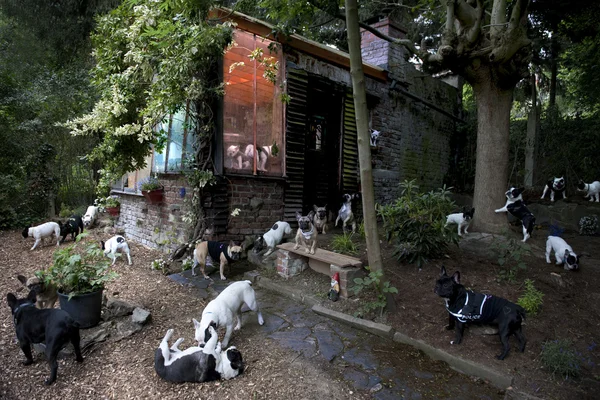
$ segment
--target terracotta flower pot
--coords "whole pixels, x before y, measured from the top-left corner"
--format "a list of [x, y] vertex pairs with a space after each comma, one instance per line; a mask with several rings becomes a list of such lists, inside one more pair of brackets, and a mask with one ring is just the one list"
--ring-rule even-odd
[[164, 189], [160, 188], [162, 189], [156, 189], [147, 191], [143, 190], [142, 191], [143, 196], [145, 197], [150, 204], [159, 204], [163, 202]]
[[120, 207], [118, 206], [116, 207], [106, 207], [106, 210], [111, 216], [116, 217], [119, 215], [120, 211]]

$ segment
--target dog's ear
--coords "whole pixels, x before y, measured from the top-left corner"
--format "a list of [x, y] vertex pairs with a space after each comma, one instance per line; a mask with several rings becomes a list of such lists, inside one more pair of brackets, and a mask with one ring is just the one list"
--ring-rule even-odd
[[101, 249], [104, 250], [105, 250], [105, 243], [104, 241], [100, 241], [101, 245]]
[[442, 265], [441, 269], [440, 276], [447, 276], [447, 272], [444, 265]]
[[302, 216], [300, 212], [298, 210], [296, 213], [296, 219], [299, 221], [300, 220]]
[[314, 217], [315, 213], [314, 211], [310, 211], [308, 215], [308, 218], [312, 221]]
[[31, 290], [28, 295], [26, 299], [32, 302], [35, 303], [37, 299], [37, 296], [35, 290]]
[[237, 245], [236, 244], [233, 240], [230, 240], [229, 247], [233, 247]]
[[11, 309], [12, 310], [16, 304], [17, 299], [15, 295], [11, 293], [8, 293], [7, 296], [7, 302], [9, 306]]
[[456, 271], [453, 275], [452, 277], [453, 281], [457, 284], [460, 284], [460, 272], [458, 271]]
[[313, 207], [314, 211], [316, 212], [318, 209], [317, 205], [314, 204]]
[[22, 275], [18, 275], [17, 278], [23, 285], [25, 285], [27, 281], [27, 278]]
[[201, 328], [200, 327], [200, 323], [194, 318], [193, 317], [193, 321], [195, 329]]
[[217, 327], [217, 323], [215, 321], [211, 321], [209, 325], [209, 327], [213, 327], [216, 331]]

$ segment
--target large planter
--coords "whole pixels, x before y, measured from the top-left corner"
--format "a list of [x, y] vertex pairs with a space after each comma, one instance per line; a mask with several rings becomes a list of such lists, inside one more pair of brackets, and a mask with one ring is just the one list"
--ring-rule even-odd
[[69, 301], [69, 295], [58, 292], [60, 308], [65, 311], [79, 324], [80, 328], [89, 328], [97, 325], [101, 318], [102, 296], [103, 290], [98, 290], [98, 291], [81, 295], [74, 295]]
[[106, 207], [106, 210], [111, 216], [115, 217], [119, 216], [120, 211], [120, 207], [116, 206], [118, 207]]
[[150, 204], [161, 204], [163, 200], [164, 190], [165, 189], [162, 188], [158, 189], [151, 190], [145, 191], [147, 190], [142, 190], [143, 195]]

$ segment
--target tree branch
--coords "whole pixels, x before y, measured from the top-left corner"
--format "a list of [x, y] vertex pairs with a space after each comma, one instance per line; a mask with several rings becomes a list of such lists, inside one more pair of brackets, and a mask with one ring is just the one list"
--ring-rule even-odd
[[494, 0], [493, 3], [491, 18], [491, 27], [490, 32], [492, 43], [496, 44], [500, 37], [503, 31], [502, 25], [506, 23], [506, 0]]

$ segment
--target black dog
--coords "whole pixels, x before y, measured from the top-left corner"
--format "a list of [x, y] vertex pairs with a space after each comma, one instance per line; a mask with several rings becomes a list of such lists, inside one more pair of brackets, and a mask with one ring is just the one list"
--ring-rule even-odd
[[460, 274], [457, 270], [451, 278], [447, 276], [445, 267], [442, 265], [440, 278], [436, 282], [434, 292], [445, 299], [449, 317], [449, 324], [446, 329], [450, 330], [455, 328], [455, 340], [450, 344], [460, 344], [462, 339], [465, 325], [468, 321], [476, 321], [482, 323], [498, 323], [499, 333], [503, 348], [503, 352], [496, 357], [502, 361], [510, 351], [509, 336], [514, 334], [519, 341], [519, 348], [522, 353], [525, 349], [526, 341], [521, 325], [525, 315], [525, 311], [522, 307], [502, 298], [466, 290], [460, 283]]
[[77, 215], [72, 215], [65, 224], [59, 222], [60, 228], [60, 235], [62, 236], [61, 243], [65, 241], [67, 235], [70, 234], [73, 240], [80, 234], [78, 233], [83, 233], [84, 227], [83, 221], [81, 216]]
[[65, 310], [55, 309], [39, 309], [35, 307], [36, 299], [35, 291], [31, 290], [27, 298], [17, 299], [11, 292], [7, 296], [7, 301], [12, 313], [19, 345], [26, 357], [25, 366], [33, 363], [31, 344], [36, 343], [42, 343], [46, 345], [45, 353], [50, 369], [50, 377], [44, 381], [47, 386], [51, 384], [56, 380], [58, 365], [56, 359], [59, 352], [69, 341], [73, 344], [77, 362], [83, 362], [80, 347], [80, 337], [78, 325]]

